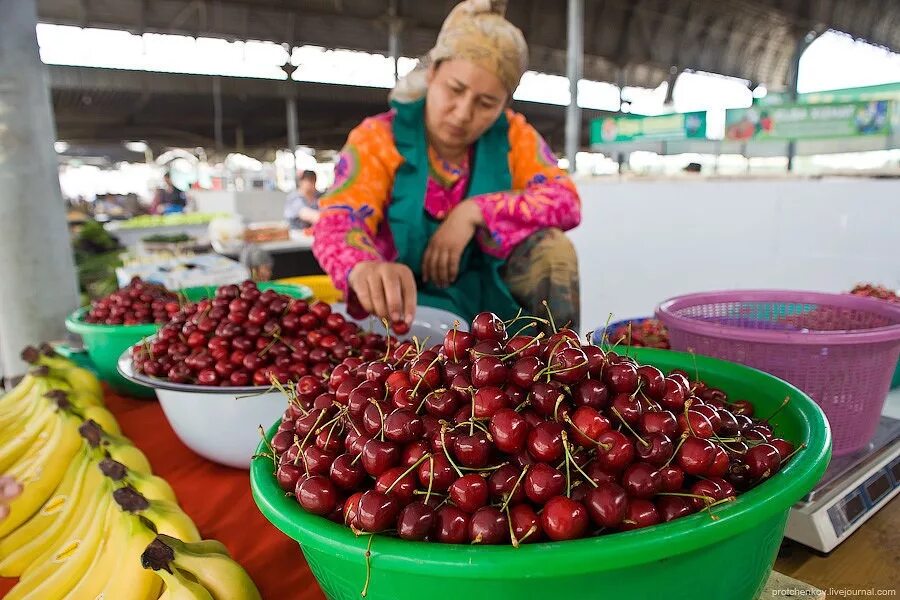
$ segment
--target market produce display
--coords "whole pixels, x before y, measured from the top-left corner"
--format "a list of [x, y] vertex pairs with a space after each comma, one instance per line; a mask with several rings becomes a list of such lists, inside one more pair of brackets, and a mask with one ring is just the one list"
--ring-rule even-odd
[[134, 372], [175, 382], [211, 386], [269, 386], [273, 380], [282, 384], [308, 377], [315, 382], [330, 373], [336, 364], [353, 355], [365, 360], [373, 360], [384, 355], [389, 340], [378, 334], [365, 332], [340, 314], [333, 313], [329, 304], [322, 302], [311, 303], [270, 290], [262, 291], [250, 280], [239, 285], [219, 286], [213, 298], [186, 304], [162, 327], [155, 339], [135, 345], [131, 350]]
[[159, 244], [173, 244], [189, 242], [195, 242], [197, 239], [185, 233], [178, 233], [176, 234], [153, 234], [142, 238], [141, 241], [146, 243]]
[[96, 324], [119, 325], [133, 325], [154, 323], [159, 324], [166, 323], [171, 316], [180, 310], [179, 296], [162, 285], [146, 282], [135, 276], [128, 285], [102, 298], [92, 301], [89, 310], [84, 317], [84, 321]]
[[141, 215], [127, 220], [115, 222], [118, 229], [130, 229], [160, 227], [170, 226], [201, 225], [207, 224], [215, 218], [225, 216], [229, 216], [229, 213], [176, 213], [167, 215]]
[[636, 321], [615, 325], [607, 336], [607, 342], [612, 345], [619, 345], [665, 349], [671, 349], [667, 328], [657, 319], [649, 318]]
[[15, 388], [0, 399], [0, 472], [21, 484], [22, 493], [9, 502], [9, 514], [0, 521], [0, 576], [20, 578], [5, 598], [10, 600], [78, 598], [89, 599], [154, 600], [159, 597], [172, 598], [259, 599], [259, 595], [251, 579], [218, 542], [202, 539], [193, 522], [179, 507], [173, 491], [164, 480], [153, 475], [147, 457], [120, 434], [115, 418], [102, 405], [102, 387], [93, 375], [45, 348], [27, 348], [22, 357], [35, 366]]
[[900, 296], [895, 291], [883, 286], [867, 283], [863, 284], [857, 284], [850, 292], [851, 294], [884, 300], [895, 303], [900, 303]]
[[755, 418], [751, 401], [734, 399], [681, 370], [667, 374], [611, 350], [582, 344], [572, 330], [562, 329], [548, 337], [506, 333], [534, 319], [522, 317], [507, 323], [490, 313], [481, 313], [473, 319], [471, 333], [453, 330], [438, 344], [427, 348], [412, 342], [400, 343], [378, 358], [347, 357], [330, 372], [327, 381], [309, 376], [286, 388], [290, 403], [268, 448], [274, 464], [277, 483], [307, 511], [343, 524], [360, 533], [391, 533], [407, 540], [470, 544], [520, 544], [546, 540], [559, 541], [641, 528], [706, 510], [715, 519], [715, 508], [772, 476], [803, 447], [777, 436], [766, 419]]

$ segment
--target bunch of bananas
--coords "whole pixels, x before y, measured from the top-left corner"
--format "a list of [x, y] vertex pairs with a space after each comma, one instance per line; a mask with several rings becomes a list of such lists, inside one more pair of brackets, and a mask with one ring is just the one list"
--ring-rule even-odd
[[223, 545], [213, 540], [202, 541], [194, 523], [181, 509], [168, 482], [152, 474], [148, 458], [121, 433], [114, 417], [102, 404], [102, 387], [91, 373], [45, 350], [28, 349], [22, 356], [37, 366], [12, 390], [0, 399], [0, 474], [7, 475], [22, 485], [22, 494], [10, 501], [8, 515], [0, 521], [0, 577], [19, 577], [17, 585], [6, 595], [6, 600], [155, 600], [159, 598], [212, 598], [216, 600], [258, 600], [260, 596], [249, 576], [227, 553]]

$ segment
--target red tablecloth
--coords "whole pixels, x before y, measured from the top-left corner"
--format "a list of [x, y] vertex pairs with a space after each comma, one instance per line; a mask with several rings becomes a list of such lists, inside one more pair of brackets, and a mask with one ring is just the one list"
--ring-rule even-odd
[[[107, 392], [106, 405], [115, 415], [123, 432], [147, 455], [156, 474], [166, 479], [176, 492], [180, 505], [193, 520], [204, 538], [218, 539], [226, 545], [234, 558], [248, 571], [266, 600], [321, 600], [325, 598], [305, 562], [297, 544], [281, 533], [262, 516], [252, 499], [248, 472], [224, 467], [203, 459], [191, 451], [176, 437], [157, 402], [136, 400]], [[5, 595], [16, 580], [0, 578], [0, 595]], [[215, 416], [210, 414], [210, 426], [215, 427]]]

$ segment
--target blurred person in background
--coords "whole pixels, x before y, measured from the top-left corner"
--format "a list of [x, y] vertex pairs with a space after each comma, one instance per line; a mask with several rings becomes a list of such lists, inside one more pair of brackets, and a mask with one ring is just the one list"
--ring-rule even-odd
[[185, 192], [173, 184], [170, 173], [164, 174], [164, 186], [158, 189], [153, 201], [151, 212], [154, 214], [166, 214], [184, 212], [187, 202], [187, 198]]
[[579, 327], [579, 282], [576, 250], [564, 232], [581, 222], [581, 202], [575, 187], [540, 134], [508, 105], [527, 65], [528, 49], [521, 31], [504, 18], [504, 0], [467, 0], [455, 6], [441, 28], [436, 44], [413, 71], [398, 81], [390, 96], [392, 110], [366, 119], [350, 133], [335, 169], [335, 183], [319, 202], [321, 217], [315, 228], [314, 254], [337, 288], [346, 294], [349, 306], [389, 320], [411, 322], [418, 304], [444, 309], [470, 320], [477, 312], [491, 311], [508, 320], [520, 309], [534, 315], [547, 315], [543, 303], [547, 300], [558, 323]]
[[316, 187], [317, 177], [315, 171], [307, 170], [300, 175], [296, 190], [288, 194], [284, 210], [284, 217], [293, 229], [306, 229], [316, 224], [319, 219], [318, 203], [319, 195]]

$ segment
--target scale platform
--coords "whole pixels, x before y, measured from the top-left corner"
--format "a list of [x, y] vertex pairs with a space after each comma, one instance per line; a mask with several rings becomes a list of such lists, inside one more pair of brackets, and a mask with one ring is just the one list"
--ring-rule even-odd
[[866, 449], [850, 455], [833, 458], [820, 483], [801, 501], [794, 505], [790, 512], [785, 535], [788, 538], [825, 553], [830, 552], [848, 537], [900, 492], [900, 418], [895, 418], [900, 401], [900, 389], [890, 394], [876, 434]]

